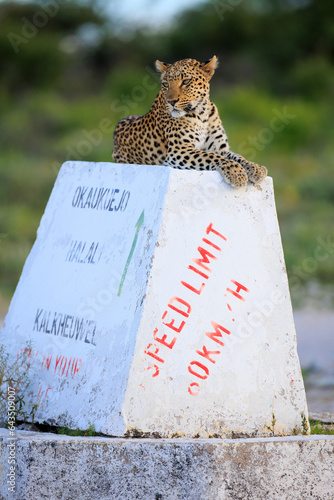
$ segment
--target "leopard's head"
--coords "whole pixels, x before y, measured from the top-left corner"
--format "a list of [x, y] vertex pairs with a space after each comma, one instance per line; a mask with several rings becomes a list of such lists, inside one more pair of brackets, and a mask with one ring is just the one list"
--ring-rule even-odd
[[215, 55], [211, 60], [201, 63], [193, 59], [186, 59], [170, 64], [164, 63], [158, 60], [156, 62], [156, 68], [161, 74], [161, 89], [165, 102], [167, 112], [174, 118], [180, 118], [190, 112], [198, 110], [205, 101], [209, 99], [209, 82], [219, 64]]

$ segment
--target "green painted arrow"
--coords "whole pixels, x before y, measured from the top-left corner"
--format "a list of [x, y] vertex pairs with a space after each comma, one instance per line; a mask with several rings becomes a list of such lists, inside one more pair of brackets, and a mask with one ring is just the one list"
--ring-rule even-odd
[[124, 268], [121, 280], [118, 291], [117, 296], [120, 296], [122, 291], [123, 286], [128, 269], [130, 263], [135, 249], [138, 237], [138, 233], [140, 228], [144, 221], [144, 209], [135, 225], [136, 230], [135, 234], [129, 254]]

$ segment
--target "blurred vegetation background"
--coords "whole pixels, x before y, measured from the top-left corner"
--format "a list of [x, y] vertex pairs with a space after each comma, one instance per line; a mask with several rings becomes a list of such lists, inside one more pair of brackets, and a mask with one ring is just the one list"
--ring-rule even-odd
[[17, 284], [24, 262], [36, 237], [36, 231], [61, 164], [66, 160], [111, 161], [113, 127], [126, 114], [145, 114], [159, 91], [159, 78], [154, 69], [154, 59], [172, 62], [189, 56], [204, 61], [216, 54], [220, 60], [220, 66], [212, 81], [212, 100], [217, 104], [233, 150], [267, 167], [274, 180], [277, 206], [287, 267], [294, 305], [299, 305], [305, 297], [320, 294], [321, 298], [330, 296], [334, 280], [333, 256], [334, 252], [334, 143], [333, 139], [334, 113], [334, 2], [329, 0], [215, 0], [196, 4], [162, 25], [149, 24], [150, 9], [142, 13], [149, 21], [140, 25], [113, 14], [113, 2], [96, 1], [84, 2], [50, 0], [37, 3], [0, 2], [0, 9], [0, 304], [4, 312]]

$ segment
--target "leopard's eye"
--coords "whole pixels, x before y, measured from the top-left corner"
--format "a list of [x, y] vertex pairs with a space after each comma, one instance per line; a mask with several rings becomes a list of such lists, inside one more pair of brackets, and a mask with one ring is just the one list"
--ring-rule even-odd
[[182, 85], [186, 86], [190, 84], [191, 83], [191, 79], [185, 79], [184, 81], [183, 79]]
[[169, 85], [167, 82], [162, 82], [162, 87], [166, 89], [168, 89]]

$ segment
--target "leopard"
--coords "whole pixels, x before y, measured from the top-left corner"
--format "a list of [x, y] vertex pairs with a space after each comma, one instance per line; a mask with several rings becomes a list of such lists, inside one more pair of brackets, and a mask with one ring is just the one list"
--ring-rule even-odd
[[146, 165], [159, 165], [188, 170], [194, 169], [200, 171], [217, 170], [225, 182], [235, 188], [245, 187], [247, 183], [259, 184], [267, 175], [267, 168], [249, 161], [242, 156], [230, 150], [228, 139], [216, 106], [210, 99], [210, 81], [218, 66], [218, 58], [214, 55], [211, 59], [202, 63], [190, 58], [171, 63], [167, 63], [156, 60], [155, 64], [156, 70], [160, 73], [161, 87], [159, 92], [147, 114], [127, 116], [117, 123], [113, 136], [114, 147], [112, 156], [115, 163]]

